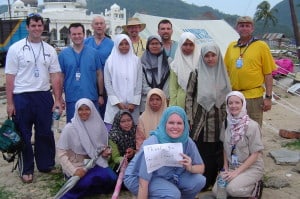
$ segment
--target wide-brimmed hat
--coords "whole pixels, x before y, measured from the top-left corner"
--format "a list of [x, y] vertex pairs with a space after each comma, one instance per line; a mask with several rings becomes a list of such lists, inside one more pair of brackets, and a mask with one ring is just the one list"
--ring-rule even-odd
[[236, 24], [243, 23], [249, 23], [254, 24], [254, 22], [252, 18], [248, 16], [240, 16], [242, 17], [238, 17], [236, 23]]
[[125, 32], [128, 32], [128, 26], [140, 25], [141, 26], [141, 30], [139, 31], [143, 31], [145, 29], [146, 25], [146, 24], [141, 22], [138, 18], [129, 18], [127, 24], [128, 25], [123, 25], [122, 27]]

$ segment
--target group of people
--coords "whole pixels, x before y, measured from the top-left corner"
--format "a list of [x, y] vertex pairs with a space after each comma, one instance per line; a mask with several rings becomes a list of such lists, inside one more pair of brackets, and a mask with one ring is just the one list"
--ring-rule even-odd
[[[54, 49], [41, 39], [43, 28], [43, 18], [38, 14], [30, 14], [27, 18], [28, 36], [15, 44], [8, 50], [6, 69], [7, 112], [9, 116], [15, 116], [14, 120], [21, 133], [24, 143], [19, 162], [21, 180], [25, 183], [33, 182], [34, 160], [39, 172], [51, 172], [55, 165], [55, 151], [66, 177], [79, 176], [81, 180], [62, 198], [78, 198], [86, 195], [111, 191], [116, 182], [118, 168], [124, 159], [129, 162], [124, 178], [124, 185], [139, 198], [193, 198], [202, 190], [212, 189], [216, 194], [216, 178], [220, 169], [225, 168], [224, 177], [228, 182], [226, 190], [230, 196], [241, 197], [251, 197], [258, 181], [262, 178], [263, 172], [261, 128], [263, 111], [271, 110], [272, 88], [272, 79], [271, 72], [276, 68], [267, 44], [253, 36], [254, 22], [250, 17], [239, 17], [235, 27], [241, 38], [229, 44], [224, 59], [217, 44], [213, 43], [197, 44], [195, 35], [188, 32], [182, 33], [178, 43], [172, 40], [172, 23], [166, 19], [158, 23], [158, 35], [149, 36], [147, 40], [140, 38], [139, 33], [147, 25], [132, 17], [123, 28], [126, 34], [118, 34], [112, 41], [105, 33], [106, 27], [104, 18], [100, 16], [93, 18], [92, 25], [94, 35], [85, 39], [85, 30], [82, 24], [74, 23], [69, 26], [69, 36], [73, 45], [65, 49], [57, 55]], [[165, 143], [182, 143], [183, 151], [179, 167], [163, 167], [149, 173], [146, 168], [144, 146]], [[56, 145], [51, 127], [52, 110], [57, 106], [61, 112], [66, 109], [67, 122]], [[84, 169], [86, 160], [97, 157], [96, 166], [88, 170]], [[31, 142], [33, 125], [34, 127], [34, 148]], [[64, 90], [65, 102], [62, 96]]]

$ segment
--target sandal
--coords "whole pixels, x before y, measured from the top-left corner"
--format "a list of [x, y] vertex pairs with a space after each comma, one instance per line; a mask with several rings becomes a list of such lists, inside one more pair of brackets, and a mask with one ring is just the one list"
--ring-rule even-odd
[[300, 132], [294, 131], [289, 131], [284, 129], [280, 129], [279, 131], [279, 135], [284, 138], [291, 139], [300, 139]]
[[25, 174], [21, 176], [21, 179], [23, 183], [32, 183], [33, 181], [33, 175], [31, 174]]

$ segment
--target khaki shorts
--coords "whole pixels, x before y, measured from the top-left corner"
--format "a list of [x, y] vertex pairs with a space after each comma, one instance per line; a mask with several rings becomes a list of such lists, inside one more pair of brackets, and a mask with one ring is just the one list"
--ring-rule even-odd
[[262, 125], [263, 115], [263, 111], [262, 107], [263, 103], [263, 97], [259, 97], [259, 98], [246, 99], [247, 104], [246, 109], [247, 107], [247, 112], [250, 118], [257, 122], [261, 127]]

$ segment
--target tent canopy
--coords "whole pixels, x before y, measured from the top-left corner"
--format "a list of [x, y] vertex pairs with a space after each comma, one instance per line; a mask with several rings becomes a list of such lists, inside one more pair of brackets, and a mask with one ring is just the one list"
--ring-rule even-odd
[[171, 18], [161, 17], [143, 14], [135, 13], [133, 17], [136, 17], [140, 19], [140, 21], [146, 24], [146, 28], [140, 33], [140, 37], [147, 38], [151, 35], [157, 35], [158, 23], [163, 19], [167, 19], [171, 21], [173, 28], [173, 32], [172, 39], [178, 42], [180, 35], [184, 32], [190, 32], [194, 34], [197, 39], [197, 43], [201, 45], [206, 42], [214, 42], [218, 44], [220, 48], [223, 55], [225, 54], [227, 47], [229, 43], [238, 39], [239, 37], [238, 33], [226, 22], [223, 20], [188, 20]]

